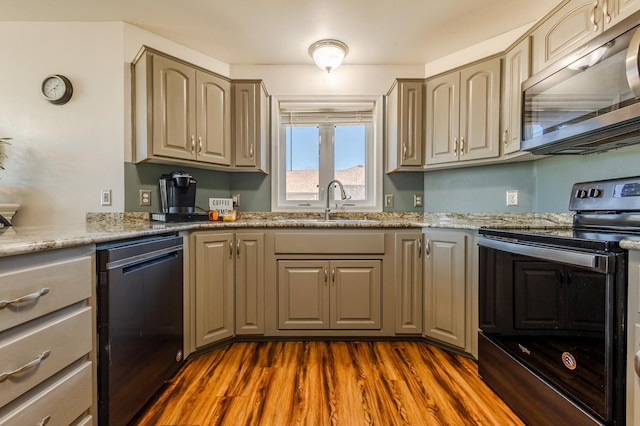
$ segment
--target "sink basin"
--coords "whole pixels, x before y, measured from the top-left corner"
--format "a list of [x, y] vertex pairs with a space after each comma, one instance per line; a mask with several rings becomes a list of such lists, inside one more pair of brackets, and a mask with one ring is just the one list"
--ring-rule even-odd
[[281, 223], [304, 224], [367, 224], [378, 223], [378, 220], [364, 219], [331, 219], [327, 220], [323, 219], [282, 219], [277, 221]]

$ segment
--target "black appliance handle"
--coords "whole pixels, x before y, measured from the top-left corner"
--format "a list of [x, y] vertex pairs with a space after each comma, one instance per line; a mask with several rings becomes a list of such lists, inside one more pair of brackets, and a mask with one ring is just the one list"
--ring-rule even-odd
[[184, 250], [182, 245], [178, 245], [149, 252], [110, 262], [106, 264], [106, 269], [108, 270], [127, 267], [161, 257]]
[[516, 242], [501, 240], [489, 237], [482, 236], [478, 238], [478, 245], [515, 254], [523, 255], [532, 257], [579, 267], [588, 268], [599, 272], [608, 273], [610, 268], [611, 263], [609, 257], [601, 255], [557, 248], [553, 248], [524, 244]]

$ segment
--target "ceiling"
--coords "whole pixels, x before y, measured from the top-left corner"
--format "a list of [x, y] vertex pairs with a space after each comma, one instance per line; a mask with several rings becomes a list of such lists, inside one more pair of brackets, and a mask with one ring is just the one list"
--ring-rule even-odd
[[315, 41], [326, 38], [340, 39], [350, 47], [344, 64], [425, 64], [487, 39], [536, 21], [561, 0], [238, 0], [0, 0], [1, 21], [124, 21], [232, 65], [276, 64], [280, 65], [312, 64], [307, 48]]

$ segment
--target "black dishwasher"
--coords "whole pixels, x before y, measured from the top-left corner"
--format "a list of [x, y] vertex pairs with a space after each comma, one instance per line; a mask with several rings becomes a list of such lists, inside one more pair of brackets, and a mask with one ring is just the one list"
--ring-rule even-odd
[[175, 235], [165, 235], [139, 238], [97, 245], [97, 270], [98, 276], [97, 297], [99, 425], [126, 425], [183, 363], [183, 238]]

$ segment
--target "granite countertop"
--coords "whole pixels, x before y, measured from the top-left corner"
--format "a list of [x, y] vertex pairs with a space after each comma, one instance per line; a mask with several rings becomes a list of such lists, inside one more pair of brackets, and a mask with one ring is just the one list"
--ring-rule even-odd
[[[302, 219], [321, 219], [320, 214], [243, 213], [241, 219], [233, 222], [196, 222], [166, 223], [147, 220], [149, 213], [89, 213], [86, 223], [62, 226], [20, 227], [0, 228], [0, 257], [131, 238], [172, 232], [211, 229], [274, 228], [354, 228], [361, 229], [410, 228], [441, 228], [473, 230], [483, 228], [524, 229], [546, 229], [567, 228], [571, 226], [572, 214], [547, 214], [455, 213], [369, 213], [366, 222], [343, 221], [327, 222], [295, 222]], [[340, 219], [363, 219], [363, 213], [340, 214]]]

